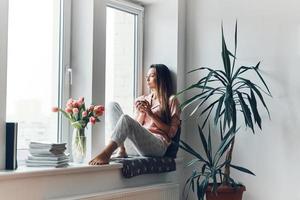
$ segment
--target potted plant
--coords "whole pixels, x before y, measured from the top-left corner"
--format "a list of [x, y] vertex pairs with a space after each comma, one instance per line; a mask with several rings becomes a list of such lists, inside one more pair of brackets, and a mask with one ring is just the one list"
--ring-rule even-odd
[[[261, 129], [262, 121], [256, 102], [260, 101], [270, 117], [269, 111], [263, 97], [263, 93], [271, 97], [270, 91], [259, 70], [260, 61], [254, 66], [241, 66], [235, 70], [237, 45], [237, 22], [235, 25], [235, 39], [234, 54], [229, 51], [226, 44], [223, 31], [223, 25], [221, 26], [222, 34], [222, 53], [223, 69], [217, 69], [206, 67], [201, 67], [193, 70], [187, 73], [193, 73], [199, 71], [208, 73], [204, 77], [199, 79], [193, 84], [177, 94], [178, 96], [191, 90], [197, 90], [196, 94], [186, 100], [180, 105], [183, 110], [188, 107], [194, 107], [190, 115], [191, 116], [199, 112], [199, 116], [204, 116], [203, 122], [199, 123], [198, 129], [201, 140], [201, 144], [204, 148], [205, 152], [205, 156], [201, 155], [189, 145], [181, 140], [180, 147], [196, 158], [187, 164], [191, 166], [199, 162], [203, 164], [201, 169], [195, 169], [193, 173], [186, 181], [186, 185], [193, 190], [197, 186], [197, 195], [199, 200], [203, 200], [205, 195], [207, 199], [220, 199], [224, 200], [228, 199], [233, 200], [238, 199], [242, 199], [242, 193], [246, 187], [237, 183], [230, 175], [230, 167], [246, 173], [254, 175], [251, 171], [243, 167], [237, 166], [231, 163], [235, 140], [235, 137], [239, 129], [238, 113], [244, 120], [245, 126], [251, 128], [252, 132], [255, 133], [255, 124]], [[210, 129], [207, 122], [210, 118], [214, 121], [214, 125], [220, 127], [220, 143], [215, 153], [212, 153], [210, 131], [206, 140], [202, 128]], [[247, 73], [251, 71], [255, 73], [260, 81], [265, 90], [251, 80], [246, 78]], [[233, 196], [229, 196], [232, 192]]]

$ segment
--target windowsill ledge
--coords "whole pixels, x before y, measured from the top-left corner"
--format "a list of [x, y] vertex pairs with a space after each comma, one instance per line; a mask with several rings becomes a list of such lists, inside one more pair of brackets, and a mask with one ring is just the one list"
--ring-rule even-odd
[[[86, 164], [76, 164], [72, 163], [67, 167], [60, 168], [40, 167], [31, 167], [21, 166], [19, 167], [15, 170], [4, 170], [0, 171], [0, 181], [13, 179], [24, 178], [28, 178], [44, 176], [63, 175], [68, 174], [89, 173], [94, 172], [113, 171], [117, 171], [123, 167], [123, 165], [119, 163], [116, 163], [112, 162], [108, 165], [93, 166]], [[183, 158], [176, 158], [175, 160], [177, 165], [182, 163], [183, 162]]]
[[92, 172], [102, 171], [113, 170], [117, 170], [121, 169], [123, 165], [119, 163], [111, 163], [108, 165], [93, 166], [86, 164], [76, 164], [70, 163], [70, 165], [66, 167], [61, 168], [39, 167], [31, 167], [21, 166], [17, 168], [19, 169], [13, 170], [6, 170], [0, 171], [0, 181], [5, 180], [21, 178], [28, 178], [42, 176], [49, 176], [65, 174], [87, 173]]
[[79, 165], [72, 164], [65, 168], [43, 168], [20, 166], [17, 170], [11, 171], [6, 170], [0, 171], [0, 194], [3, 199], [57, 199], [69, 197], [74, 197], [82, 195], [114, 191], [121, 189], [157, 184], [170, 183], [179, 183], [182, 175], [182, 159], [178, 158], [176, 161], [178, 167], [176, 171], [166, 173], [150, 174], [146, 174], [127, 179], [123, 177], [121, 172], [122, 164], [112, 162], [108, 165], [96, 166], [90, 166], [86, 164]]

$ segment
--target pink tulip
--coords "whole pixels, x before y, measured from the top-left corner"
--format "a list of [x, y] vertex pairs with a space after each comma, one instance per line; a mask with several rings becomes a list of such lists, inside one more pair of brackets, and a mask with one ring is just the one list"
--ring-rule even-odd
[[73, 101], [74, 101], [71, 97], [67, 102], [66, 106], [68, 107], [72, 107], [73, 103]]
[[89, 107], [89, 111], [92, 112], [94, 109], [94, 105], [92, 105]]
[[72, 102], [72, 107], [76, 108], [77, 106], [77, 102], [75, 101]]
[[84, 97], [80, 97], [78, 100], [78, 103], [79, 101], [82, 105], [84, 102]]
[[73, 108], [73, 110], [72, 110], [74, 114], [77, 114], [79, 112], [78, 108]]
[[100, 105], [98, 105], [94, 107], [94, 111], [102, 111], [103, 113], [104, 109], [104, 106]]
[[87, 111], [83, 111], [82, 113], [82, 117], [86, 117], [87, 115]]
[[77, 102], [76, 100], [76, 105], [78, 108], [84, 103], [78, 100]]
[[103, 105], [99, 105], [99, 109], [103, 112], [105, 109]]
[[96, 118], [95, 117], [91, 117], [90, 120], [89, 120], [92, 125], [94, 125], [96, 122]]
[[94, 111], [94, 113], [96, 117], [101, 116], [103, 115], [103, 111], [101, 110], [98, 110]]
[[72, 112], [73, 112], [71, 107], [67, 107], [65, 110], [65, 112], [70, 113], [68, 114], [72, 114]]
[[59, 108], [57, 107], [53, 107], [52, 110], [52, 112], [58, 112], [59, 110]]

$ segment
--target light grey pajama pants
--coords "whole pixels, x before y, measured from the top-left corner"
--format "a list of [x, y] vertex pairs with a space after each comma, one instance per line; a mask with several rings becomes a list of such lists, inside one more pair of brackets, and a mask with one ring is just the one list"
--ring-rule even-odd
[[124, 114], [119, 104], [115, 102], [111, 102], [106, 109], [107, 117], [109, 128], [112, 132], [111, 140], [115, 142], [120, 146], [128, 138], [133, 144], [135, 148], [139, 155], [144, 156], [149, 156], [162, 157], [165, 153], [168, 147], [160, 139], [156, 137], [150, 132], [129, 116]]

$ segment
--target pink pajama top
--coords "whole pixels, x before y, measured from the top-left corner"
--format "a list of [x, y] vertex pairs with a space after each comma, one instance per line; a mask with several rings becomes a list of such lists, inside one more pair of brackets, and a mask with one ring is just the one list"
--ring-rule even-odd
[[[161, 140], [168, 146], [171, 144], [171, 140], [175, 135], [179, 126], [180, 126], [180, 114], [181, 112], [179, 106], [179, 102], [175, 96], [174, 95], [169, 98], [169, 109], [171, 114], [171, 118], [170, 127], [169, 131], [167, 133], [157, 127], [157, 126], [147, 114], [136, 111], [137, 115], [136, 119], [142, 126], [148, 130], [154, 135]], [[144, 95], [137, 98], [136, 101], [139, 100], [146, 100], [150, 103], [152, 112], [160, 118], [161, 118], [161, 111], [160, 104], [157, 98], [156, 100], [155, 100], [151, 98], [153, 94], [148, 94], [150, 95]]]

